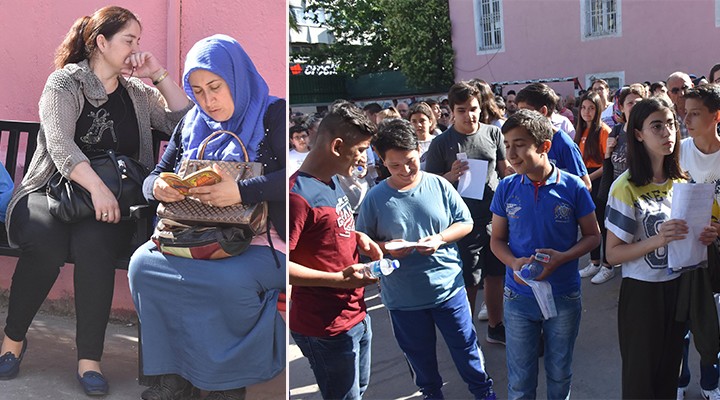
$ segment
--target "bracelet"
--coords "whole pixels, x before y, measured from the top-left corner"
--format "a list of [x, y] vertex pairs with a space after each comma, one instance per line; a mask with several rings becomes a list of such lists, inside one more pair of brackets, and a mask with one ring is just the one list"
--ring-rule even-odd
[[161, 82], [167, 77], [169, 73], [168, 70], [165, 70], [163, 74], [156, 80], [153, 80], [152, 83], [156, 86]]

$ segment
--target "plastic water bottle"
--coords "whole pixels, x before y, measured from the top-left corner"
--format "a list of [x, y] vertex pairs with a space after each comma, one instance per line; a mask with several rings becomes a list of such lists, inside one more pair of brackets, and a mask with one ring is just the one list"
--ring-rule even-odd
[[532, 262], [521, 267], [520, 274], [523, 279], [528, 280], [533, 280], [539, 276], [545, 268], [536, 261]]
[[535, 259], [531, 263], [523, 265], [520, 271], [520, 275], [523, 279], [528, 280], [533, 280], [539, 276], [543, 272], [544, 268], [541, 262], [546, 263], [550, 261], [550, 256], [544, 253], [539, 253], [539, 252], [535, 254]]
[[358, 165], [353, 168], [351, 175], [354, 178], [360, 178], [364, 172], [364, 167], [360, 165]]
[[400, 264], [398, 260], [384, 259], [380, 259], [382, 260], [375, 261], [365, 264], [364, 272], [367, 276], [375, 278], [388, 275], [392, 273], [395, 269], [399, 268]]

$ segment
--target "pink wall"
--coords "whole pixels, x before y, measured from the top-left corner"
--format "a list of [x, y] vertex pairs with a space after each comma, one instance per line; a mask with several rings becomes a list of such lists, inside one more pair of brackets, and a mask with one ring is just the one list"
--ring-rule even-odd
[[[143, 25], [141, 48], [153, 52], [171, 71], [171, 77], [178, 81], [186, 52], [197, 40], [215, 33], [224, 33], [234, 37], [243, 45], [268, 83], [271, 93], [277, 96], [286, 97], [286, 27], [287, 9], [284, 2], [260, 2], [248, 0], [172, 0], [160, 1], [118, 0], [114, 4], [130, 9], [138, 15]], [[38, 120], [37, 103], [47, 77], [53, 71], [52, 62], [54, 52], [74, 21], [80, 16], [89, 14], [109, 3], [98, 0], [31, 0], [19, 2], [8, 0], [0, 0], [0, 15], [2, 19], [0, 26], [0, 35], [3, 39], [0, 45], [0, 119]]]
[[[452, 23], [452, 40], [456, 55], [455, 66], [456, 80], [480, 78], [490, 81], [502, 81], [571, 76], [578, 76], [584, 87], [585, 74], [616, 71], [625, 71], [625, 83], [662, 80], [678, 69], [699, 75], [707, 75], [712, 65], [720, 61], [720, 57], [712, 44], [720, 40], [720, 28], [715, 28], [715, 2], [711, 0], [676, 2], [671, 1], [621, 0], [622, 37], [581, 41], [580, 26], [580, 0], [503, 0], [505, 51], [494, 54], [477, 55], [474, 22], [473, 0], [450, 0], [450, 16]], [[559, 86], [566, 94], [572, 89], [572, 85], [565, 84]]]

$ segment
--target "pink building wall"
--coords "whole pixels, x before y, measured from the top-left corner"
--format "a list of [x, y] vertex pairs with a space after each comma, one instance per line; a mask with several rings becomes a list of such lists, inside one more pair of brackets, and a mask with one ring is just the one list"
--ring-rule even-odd
[[[476, 50], [475, 24], [473, 4], [475, 0], [450, 0], [450, 18], [452, 22], [452, 41], [456, 56], [455, 63], [456, 80], [480, 78], [490, 81], [506, 81], [556, 77], [577, 76], [584, 88], [586, 74], [625, 71], [625, 85], [634, 82], [665, 80], [670, 73], [679, 70], [706, 76], [712, 66], [720, 61], [720, 56], [712, 44], [720, 41], [720, 29], [715, 26], [715, 0], [672, 1], [620, 0], [623, 36], [581, 41], [581, 0], [502, 0], [505, 48], [502, 52], [478, 55]], [[557, 89], [567, 94], [573, 89], [571, 84], [553, 84]]]
[[[287, 59], [286, 30], [287, 8], [284, 1], [220, 0], [174, 0], [160, 1], [118, 0], [114, 4], [130, 9], [140, 18], [143, 28], [140, 45], [142, 50], [152, 51], [170, 71], [170, 77], [179, 82], [186, 52], [198, 39], [217, 33], [225, 33], [237, 39], [243, 46], [269, 85], [271, 94], [286, 98], [286, 77]], [[108, 4], [98, 0], [31, 0], [19, 2], [8, 0], [0, 0], [0, 101], [0, 119], [38, 121], [38, 101], [47, 77], [54, 70], [52, 65], [54, 52], [76, 19]], [[114, 304], [114, 310], [133, 310], [128, 288], [126, 271], [117, 271]], [[66, 299], [72, 296], [72, 265], [64, 267], [50, 295], [50, 299]], [[9, 288], [16, 258], [0, 257], [0, 290]]]

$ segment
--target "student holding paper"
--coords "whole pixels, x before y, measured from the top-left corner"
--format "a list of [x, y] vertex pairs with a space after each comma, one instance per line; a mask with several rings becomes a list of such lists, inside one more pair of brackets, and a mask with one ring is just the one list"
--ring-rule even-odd
[[[692, 182], [711, 184], [715, 187], [712, 208], [712, 223], [716, 228], [720, 228], [717, 221], [720, 215], [720, 139], [716, 134], [720, 113], [720, 85], [708, 84], [689, 89], [684, 95], [686, 112], [685, 123], [690, 137], [683, 139], [680, 145], [680, 167], [689, 174]], [[707, 284], [695, 286], [693, 298], [699, 295], [708, 306], [702, 309], [708, 313], [698, 318], [689, 317], [688, 330], [692, 331], [696, 347], [700, 354], [700, 385], [705, 399], [720, 399], [718, 362], [718, 324], [710, 323], [715, 319], [716, 312], [711, 285]], [[690, 340], [687, 334], [684, 341], [683, 361], [678, 386], [678, 397], [686, 391], [691, 379], [690, 371], [687, 364]], [[691, 281], [697, 278], [709, 281], [708, 269], [696, 269], [683, 274], [681, 279]], [[693, 320], [699, 320], [697, 324], [693, 324]], [[690, 293], [685, 297], [690, 298]]]
[[[493, 228], [491, 242], [492, 252], [506, 265], [504, 317], [507, 331], [506, 355], [508, 372], [508, 399], [535, 399], [536, 395], [541, 333], [545, 344], [545, 368], [547, 380], [547, 399], [564, 399], [569, 397], [572, 374], [572, 358], [582, 310], [580, 277], [577, 269], [578, 259], [600, 243], [600, 234], [590, 193], [580, 178], [555, 166], [550, 162], [548, 154], [553, 138], [553, 128], [549, 119], [535, 111], [521, 109], [508, 118], [502, 128], [508, 160], [517, 173], [502, 180], [498, 186], [491, 207]], [[514, 271], [533, 261], [533, 255], [539, 252], [551, 256], [537, 279], [550, 283], [557, 314], [554, 318], [545, 319], [541, 308], [530, 287], [514, 280]], [[578, 225], [582, 236], [578, 241]]]
[[[607, 257], [610, 264], [623, 264], [622, 272], [623, 278], [619, 297], [618, 316], [619, 343], [622, 361], [622, 398], [675, 398], [682, 350], [684, 323], [675, 320], [679, 289], [679, 274], [671, 274], [668, 269], [667, 256], [667, 243], [684, 238], [688, 231], [686, 221], [669, 218], [672, 199], [672, 186], [674, 182], [682, 182], [687, 178], [679, 166], [678, 123], [671, 104], [662, 99], [653, 98], [640, 101], [633, 108], [628, 122], [627, 137], [627, 155], [629, 168], [611, 186], [606, 215], [607, 241]], [[702, 243], [708, 246], [717, 236], [716, 228], [708, 226], [699, 238]]]
[[462, 197], [470, 211], [474, 222], [473, 231], [458, 242], [460, 254], [463, 265], [463, 276], [472, 313], [474, 315], [477, 292], [482, 279], [484, 279], [484, 292], [488, 316], [488, 332], [485, 340], [491, 343], [505, 344], [505, 331], [502, 323], [503, 303], [502, 295], [504, 267], [489, 249], [491, 215], [489, 207], [499, 180], [505, 175], [508, 168], [500, 129], [480, 122], [481, 107], [479, 89], [467, 82], [460, 82], [453, 85], [448, 94], [448, 101], [454, 116], [454, 125], [433, 140], [427, 152], [425, 171], [443, 176], [457, 188], [459, 179], [469, 169], [468, 162], [459, 159], [457, 155], [472, 160], [484, 160], [488, 162], [486, 180], [482, 182], [472, 182], [471, 185], [482, 185], [484, 189], [483, 200], [466, 197]]
[[[390, 314], [394, 336], [413, 370], [415, 382], [426, 399], [443, 399], [442, 389], [443, 381], [439, 373], [436, 354], [436, 327], [442, 333], [457, 369], [474, 399], [495, 399], [491, 381], [484, 369], [483, 355], [477, 343], [477, 338], [465, 292], [457, 246], [453, 243], [470, 233], [473, 224], [470, 212], [460, 196], [444, 178], [420, 171], [420, 157], [418, 140], [410, 123], [399, 118], [382, 123], [373, 145], [390, 173], [390, 177], [372, 188], [361, 206], [356, 228], [378, 243], [384, 251], [400, 261], [400, 269], [380, 279], [382, 299]], [[415, 246], [401, 249], [391, 246], [397, 244], [410, 244], [406, 241], [415, 242]]]

